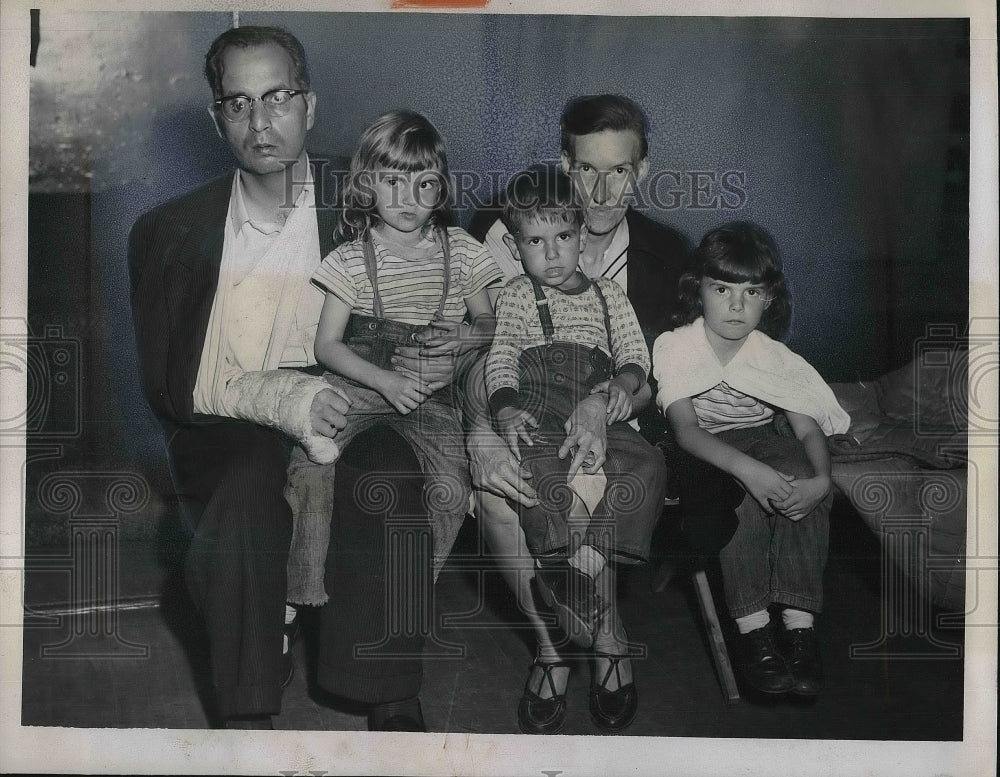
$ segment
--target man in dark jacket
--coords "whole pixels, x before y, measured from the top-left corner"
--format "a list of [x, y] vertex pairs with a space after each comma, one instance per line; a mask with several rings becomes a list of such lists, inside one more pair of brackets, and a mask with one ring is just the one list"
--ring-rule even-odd
[[[285, 30], [246, 26], [220, 34], [206, 56], [205, 72], [213, 91], [212, 115], [219, 133], [237, 158], [238, 170], [142, 215], [128, 239], [133, 313], [143, 384], [150, 404], [164, 428], [172, 476], [193, 536], [185, 564], [186, 582], [207, 626], [216, 710], [228, 728], [270, 728], [292, 665], [283, 648], [287, 559], [292, 530], [291, 511], [283, 496], [290, 445], [299, 441], [316, 460], [332, 461], [340, 454], [335, 441], [349, 403], [318, 376], [312, 345], [324, 297], [308, 281], [330, 247], [336, 221], [330, 195], [304, 150], [305, 136], [313, 124], [316, 101], [301, 43]], [[331, 692], [371, 705], [370, 728], [422, 729], [419, 705], [421, 634], [385, 635], [390, 619], [384, 611], [385, 510], [354, 500], [355, 483], [372, 469], [385, 473], [397, 495], [395, 513], [424, 519], [419, 465], [401, 438], [383, 429], [357, 439], [338, 461], [337, 503], [326, 586], [333, 596], [321, 613], [320, 683]], [[430, 558], [409, 559], [407, 591], [428, 589]], [[363, 644], [382, 646], [366, 661], [355, 661], [356, 649]]]

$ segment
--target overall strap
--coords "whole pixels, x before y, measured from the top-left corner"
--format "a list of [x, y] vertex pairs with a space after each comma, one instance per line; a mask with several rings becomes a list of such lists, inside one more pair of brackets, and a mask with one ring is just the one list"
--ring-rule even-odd
[[536, 306], [545, 339], [547, 345], [551, 345], [554, 339], [555, 332], [550, 312], [548, 301], [541, 286], [535, 278], [529, 276], [533, 289], [536, 301]]
[[[378, 318], [384, 318], [384, 311], [378, 287], [377, 268], [374, 246], [370, 232], [366, 232], [362, 241], [366, 274], [373, 288], [373, 315]], [[437, 235], [442, 245], [443, 252], [444, 276], [442, 292], [434, 319], [442, 319], [450, 290], [450, 247], [446, 228], [442, 227], [437, 229]]]
[[437, 311], [434, 317], [436, 319], [442, 319], [444, 316], [444, 312], [448, 296], [450, 292], [450, 243], [447, 228], [442, 226], [437, 228], [437, 235], [442, 245], [443, 252], [444, 276], [442, 292]]
[[601, 304], [603, 312], [605, 329], [608, 345], [608, 353], [613, 356], [613, 349], [611, 339], [611, 324], [607, 302], [605, 297], [596, 280], [592, 280], [591, 284]]
[[373, 290], [373, 313], [376, 318], [384, 318], [384, 312], [378, 288], [376, 260], [373, 243], [370, 231], [366, 231], [362, 239], [363, 249], [366, 273]]

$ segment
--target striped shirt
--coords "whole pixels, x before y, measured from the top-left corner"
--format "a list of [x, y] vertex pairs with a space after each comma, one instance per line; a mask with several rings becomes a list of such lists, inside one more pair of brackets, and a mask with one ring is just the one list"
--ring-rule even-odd
[[[554, 340], [579, 344], [588, 348], [596, 346], [612, 357], [616, 375], [627, 365], [636, 365], [644, 377], [649, 375], [650, 357], [634, 311], [623, 290], [616, 282], [599, 277], [578, 291], [569, 293], [543, 286], [555, 330]], [[501, 293], [497, 303], [497, 324], [495, 338], [487, 359], [485, 377], [488, 395], [492, 395], [502, 388], [517, 389], [519, 385], [518, 359], [524, 349], [546, 344], [530, 279], [523, 275], [510, 281]], [[607, 303], [611, 329], [609, 339], [601, 304], [592, 286], [599, 283]]]
[[714, 433], [735, 429], [761, 426], [771, 421], [774, 415], [774, 409], [756, 399], [734, 389], [724, 382], [720, 382], [717, 386], [691, 398], [699, 426], [709, 432]]
[[[398, 322], [417, 325], [426, 325], [437, 312], [444, 281], [444, 258], [441, 246], [432, 233], [415, 247], [407, 247], [374, 238], [379, 295], [382, 301], [384, 317]], [[448, 231], [450, 254], [450, 287], [443, 314], [447, 321], [461, 321], [466, 313], [465, 299], [474, 296], [488, 287], [502, 281], [502, 276], [489, 251], [462, 229], [452, 226]], [[366, 272], [362, 241], [356, 240], [340, 245], [324, 259], [312, 278], [312, 282], [324, 292], [335, 295], [358, 314], [374, 315], [374, 290]]]

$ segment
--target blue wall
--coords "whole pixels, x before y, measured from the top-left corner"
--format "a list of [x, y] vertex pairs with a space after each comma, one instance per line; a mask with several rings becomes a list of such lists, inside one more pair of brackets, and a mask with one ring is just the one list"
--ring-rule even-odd
[[[797, 309], [789, 343], [832, 381], [874, 376], [907, 361], [926, 324], [967, 322], [968, 245], [964, 240], [967, 220], [968, 26], [963, 20], [843, 20], [329, 13], [241, 13], [241, 24], [281, 24], [301, 38], [310, 57], [319, 108], [308, 146], [319, 156], [349, 156], [365, 124], [387, 109], [406, 106], [427, 113], [448, 139], [450, 167], [501, 179], [530, 162], [558, 156], [558, 116], [567, 98], [584, 92], [623, 91], [644, 106], [651, 120], [651, 171], [678, 170], [681, 181], [646, 212], [683, 232], [693, 244], [711, 227], [734, 218], [754, 220], [774, 234], [786, 260]], [[128, 309], [125, 246], [129, 226], [142, 211], [227, 169], [231, 161], [205, 110], [211, 96], [200, 72], [208, 44], [232, 22], [225, 13], [57, 14], [42, 10], [39, 58], [31, 82], [31, 153], [32, 229], [41, 235], [59, 215], [59, 192], [69, 200], [89, 194], [91, 222], [75, 244], [31, 253], [29, 305], [33, 327], [61, 318], [86, 347], [88, 443], [80, 442], [82, 460], [142, 461], [156, 483], [166, 484], [158, 433], [139, 392]], [[717, 178], [730, 170], [745, 176], [745, 201], [731, 196], [708, 208], [692, 207], [690, 185], [695, 170]], [[719, 195], [717, 182], [700, 200], [708, 203]]]

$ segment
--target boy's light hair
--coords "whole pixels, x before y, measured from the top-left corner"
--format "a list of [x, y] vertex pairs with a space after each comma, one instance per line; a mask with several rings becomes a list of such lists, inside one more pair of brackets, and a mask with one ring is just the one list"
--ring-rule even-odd
[[508, 183], [502, 203], [501, 219], [508, 232], [516, 238], [527, 221], [562, 221], [582, 227], [585, 216], [585, 209], [576, 194], [570, 177], [555, 165], [536, 165], [515, 174]]

